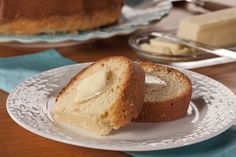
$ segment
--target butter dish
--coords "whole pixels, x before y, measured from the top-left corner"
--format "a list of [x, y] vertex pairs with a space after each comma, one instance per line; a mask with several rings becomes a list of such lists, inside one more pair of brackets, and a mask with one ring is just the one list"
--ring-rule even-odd
[[[225, 57], [221, 57], [209, 53], [203, 52], [206, 49], [202, 49], [202, 51], [195, 51], [194, 53], [182, 54], [172, 54], [154, 53], [149, 51], [141, 50], [140, 45], [145, 43], [149, 44], [150, 40], [157, 37], [162, 40], [168, 42], [175, 42], [173, 41], [180, 39], [174, 35], [176, 34], [174, 33], [170, 33], [166, 34], [155, 32], [146, 32], [144, 33], [137, 33], [130, 37], [129, 41], [129, 45], [135, 50], [138, 55], [140, 59], [148, 60], [159, 63], [162, 63], [176, 67], [188, 69], [190, 69], [209, 66], [228, 63], [236, 61], [234, 58]], [[179, 41], [176, 43], [183, 44], [183, 42], [188, 43], [188, 41], [182, 40], [184, 41]], [[234, 49], [236, 48], [232, 47], [228, 49], [231, 50], [236, 50]], [[173, 38], [177, 38], [178, 39], [173, 39]]]
[[[192, 61], [209, 58], [214, 57], [213, 55], [207, 54], [204, 53], [200, 51], [196, 51], [189, 53], [181, 53], [177, 54], [161, 52], [161, 49], [155, 49], [160, 51], [150, 51], [146, 46], [146, 49], [145, 49], [141, 47], [149, 44], [151, 43], [149, 42], [156, 38], [156, 36], [152, 34], [154, 32], [148, 32], [146, 33], [138, 33], [131, 36], [129, 40], [129, 44], [136, 52], [140, 58], [154, 61], [161, 62], [181, 62]], [[174, 42], [161, 36], [160, 37], [159, 35], [158, 40], [162, 40], [163, 42], [174, 43]]]

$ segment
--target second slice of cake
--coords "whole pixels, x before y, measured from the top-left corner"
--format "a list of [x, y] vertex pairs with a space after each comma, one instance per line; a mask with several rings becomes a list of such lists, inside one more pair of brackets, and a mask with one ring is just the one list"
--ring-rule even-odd
[[184, 117], [187, 113], [188, 108], [190, 103], [192, 92], [192, 84], [190, 79], [183, 73], [173, 68], [163, 65], [159, 64], [155, 64], [148, 62], [139, 62], [139, 65], [144, 69], [145, 73], [145, 82], [146, 86], [145, 93], [144, 104], [139, 116], [133, 121], [140, 122], [159, 122], [172, 121]]

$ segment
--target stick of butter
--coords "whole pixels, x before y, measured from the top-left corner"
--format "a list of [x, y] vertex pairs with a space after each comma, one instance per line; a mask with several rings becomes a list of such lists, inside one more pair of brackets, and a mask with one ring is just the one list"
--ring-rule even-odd
[[207, 44], [212, 46], [219, 47], [226, 47], [236, 45], [236, 7], [234, 8], [226, 9], [214, 12], [187, 18], [182, 21], [181, 21], [177, 35], [178, 37], [192, 40]]

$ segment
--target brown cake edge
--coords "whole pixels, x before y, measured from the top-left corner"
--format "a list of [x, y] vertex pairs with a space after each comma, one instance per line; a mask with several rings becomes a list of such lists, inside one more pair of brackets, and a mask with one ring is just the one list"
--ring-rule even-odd
[[120, 10], [115, 11], [113, 10], [102, 10], [98, 12], [93, 14], [83, 15], [79, 15], [63, 16], [65, 17], [60, 16], [48, 17], [41, 19], [36, 20], [20, 19], [1, 22], [0, 23], [0, 33], [3, 34], [29, 35], [39, 34], [42, 33], [53, 34], [58, 32], [62, 32], [77, 33], [80, 31], [91, 30], [99, 27], [108, 25], [114, 23], [119, 19], [120, 15]]

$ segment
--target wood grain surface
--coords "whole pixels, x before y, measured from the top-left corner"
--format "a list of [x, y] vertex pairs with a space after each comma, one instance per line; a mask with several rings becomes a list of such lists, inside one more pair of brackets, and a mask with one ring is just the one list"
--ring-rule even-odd
[[[33, 156], [42, 157], [51, 156], [49, 157], [57, 156], [78, 157], [76, 156], [91, 157], [123, 157], [128, 156], [121, 152], [98, 150], [69, 145], [49, 140], [34, 134], [24, 129], [15, 123], [6, 112], [6, 101], [8, 93], [0, 90], [0, 157], [24, 157]], [[85, 44], [68, 47], [56, 48], [63, 56], [79, 62], [95, 61], [102, 58], [115, 55], [120, 55], [128, 57], [135, 60], [137, 59], [136, 53], [128, 46], [127, 42], [128, 36], [121, 36], [105, 40], [101, 40]], [[192, 70], [217, 80], [230, 88], [236, 94], [236, 62], [233, 63], [220, 65], [196, 69]], [[192, 14], [192, 13], [181, 8], [175, 8], [168, 17], [159, 24], [155, 26], [155, 29], [164, 30], [176, 29], [179, 21], [183, 18]], [[0, 48], [0, 57], [5, 57], [21, 55], [38, 52], [46, 49], [40, 48], [20, 48], [2, 45]], [[232, 0], [228, 0], [226, 1], [232, 4], [236, 4], [236, 1]]]

